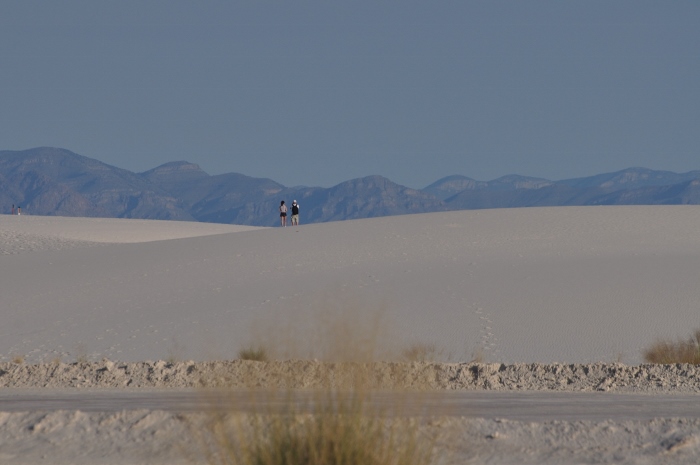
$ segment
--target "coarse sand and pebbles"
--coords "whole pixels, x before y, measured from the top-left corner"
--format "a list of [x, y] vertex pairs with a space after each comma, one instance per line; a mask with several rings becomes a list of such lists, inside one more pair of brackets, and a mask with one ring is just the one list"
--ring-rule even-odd
[[[505, 464], [567, 464], [600, 463], [642, 464], [694, 464], [700, 462], [700, 420], [695, 418], [661, 416], [642, 420], [625, 418], [527, 421], [509, 419], [453, 416], [423, 419], [420, 429], [436, 438], [435, 446], [437, 463]], [[198, 439], [190, 433], [208, 421], [207, 413], [124, 407], [122, 411], [62, 410], [0, 412], [0, 464], [103, 464], [107, 465], [207, 463], [196, 459]], [[241, 388], [259, 387], [312, 388], [319, 386], [319, 380], [340, 380], [348, 365], [303, 360], [279, 362], [225, 361], [210, 362], [164, 361], [130, 363], [103, 360], [99, 362], [30, 364], [0, 363], [0, 396], [8, 392], [38, 393], [57, 392], [83, 393], [102, 389], [106, 392], [174, 392], [206, 386]], [[690, 365], [556, 364], [410, 363], [380, 362], [371, 364], [371, 382], [376, 389], [403, 387], [435, 391], [565, 392], [614, 393], [639, 393], [653, 397], [695, 394], [700, 391], [700, 368]]]
[[[700, 392], [700, 367], [686, 364], [662, 365], [651, 364], [631, 366], [614, 363], [574, 364], [523, 364], [443, 363], [421, 362], [406, 363], [392, 362], [376, 362], [371, 364], [373, 383], [376, 388], [407, 387], [447, 390], [484, 390], [567, 391], [663, 392], [694, 393]], [[314, 387], [342, 368], [342, 364], [301, 360], [266, 362], [244, 361], [240, 360], [205, 362], [184, 361], [122, 362], [104, 360], [99, 362], [30, 364], [0, 363], [0, 387], [23, 388], [192, 388], [208, 385], [239, 387], [259, 386], [274, 387], [281, 385], [302, 388]]]

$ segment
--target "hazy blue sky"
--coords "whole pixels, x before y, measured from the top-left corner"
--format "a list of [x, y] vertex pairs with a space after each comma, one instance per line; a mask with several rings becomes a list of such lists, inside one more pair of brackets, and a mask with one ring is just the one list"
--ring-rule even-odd
[[196, 163], [211, 174], [234, 172], [273, 179], [283, 184], [328, 186], [356, 177], [378, 173], [404, 185], [421, 188], [444, 176], [457, 173], [484, 181], [512, 173], [556, 179], [584, 176], [636, 166], [677, 171], [700, 169], [700, 1], [687, 1], [485, 1], [274, 1], [60, 1], [2, 0], [0, 6], [0, 148], [13, 150], [55, 145], [132, 171], [144, 171], [168, 161], [185, 160]]

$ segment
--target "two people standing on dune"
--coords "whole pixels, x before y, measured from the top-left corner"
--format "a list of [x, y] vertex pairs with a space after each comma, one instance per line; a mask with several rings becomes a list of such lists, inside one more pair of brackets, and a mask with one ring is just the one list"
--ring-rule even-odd
[[[282, 227], [286, 227], [287, 219], [287, 214], [288, 210], [284, 200], [282, 200], [279, 208], [280, 214], [280, 222]], [[291, 223], [293, 225], [298, 225], [299, 217], [299, 206], [295, 200], [294, 200], [291, 208], [292, 212]]]

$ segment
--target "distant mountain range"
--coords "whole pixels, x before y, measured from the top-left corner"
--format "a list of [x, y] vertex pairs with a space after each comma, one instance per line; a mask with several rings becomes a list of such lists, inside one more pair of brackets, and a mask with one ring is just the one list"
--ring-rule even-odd
[[505, 176], [488, 182], [455, 175], [443, 178], [420, 190], [404, 187], [380, 176], [371, 176], [347, 181], [330, 188], [310, 187], [286, 187], [270, 179], [255, 178], [236, 173], [208, 175], [195, 164], [183, 161], [167, 163], [143, 173], [134, 173], [58, 148], [36, 148], [23, 151], [0, 151], [0, 212], [9, 213], [13, 204], [22, 207], [24, 214], [97, 217], [139, 218], [196, 221], [266, 226], [277, 225], [279, 200], [290, 202], [295, 199], [300, 203], [302, 224], [361, 218], [453, 210], [542, 206], [700, 204], [700, 170], [682, 173], [635, 168], [595, 176], [557, 181], [514, 175]]

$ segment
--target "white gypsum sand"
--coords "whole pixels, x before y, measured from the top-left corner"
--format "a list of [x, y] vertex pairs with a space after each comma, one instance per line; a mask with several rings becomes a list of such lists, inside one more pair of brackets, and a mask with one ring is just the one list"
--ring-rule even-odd
[[[447, 459], [436, 463], [510, 465], [564, 465], [621, 463], [628, 464], [658, 464], [695, 465], [700, 454], [700, 420], [673, 419], [631, 420], [522, 422], [513, 420], [458, 418], [442, 418], [421, 425], [421, 434], [436, 434], [436, 458]], [[206, 427], [207, 415], [195, 413], [182, 414], [164, 411], [141, 410], [114, 412], [91, 412], [69, 411], [0, 413], [0, 436], [3, 440], [0, 456], [2, 463], [9, 465], [34, 465], [38, 463], [57, 465], [198, 465], [208, 462], [194, 459], [202, 444], [192, 435], [191, 428]]]
[[[697, 396], [665, 396], [662, 384], [672, 391], [677, 383], [689, 387], [683, 372], [691, 371], [697, 390], [698, 370], [688, 366], [659, 366], [627, 367], [620, 365], [545, 366], [541, 365], [496, 367], [485, 365], [454, 367], [436, 363], [437, 381], [445, 391], [422, 392], [378, 391], [379, 398], [390, 405], [395, 399], [408, 415], [419, 415], [420, 437], [435, 437], [436, 459], [445, 458], [452, 461], [434, 463], [573, 465], [583, 463], [695, 464], [700, 456], [700, 441]], [[266, 387], [272, 379], [260, 362], [234, 362], [217, 367], [209, 363], [193, 364], [189, 362], [170, 364], [165, 362], [126, 364], [105, 361], [92, 364], [51, 364], [27, 367], [34, 372], [36, 385], [61, 385], [60, 381], [94, 389], [0, 389], [0, 404], [11, 407], [5, 412], [0, 411], [0, 459], [6, 464], [34, 464], [48, 461], [54, 465], [76, 464], [184, 464], [217, 463], [197, 459], [202, 443], [195, 431], [209, 431], [208, 398], [222, 391], [160, 390], [132, 388], [114, 391], [128, 377], [132, 386], [175, 386], [215, 374], [233, 375], [244, 366], [258, 374]], [[489, 383], [511, 378], [503, 387], [517, 389], [524, 380], [526, 389], [548, 389], [544, 397], [531, 390], [519, 395], [487, 391], [491, 395], [474, 397], [475, 370]], [[577, 378], [578, 388], [595, 389], [596, 384], [620, 388], [651, 389], [657, 395], [637, 394], [632, 398], [618, 394], [557, 392], [569, 389], [567, 377]], [[313, 361], [275, 362], [274, 371], [291, 369], [306, 383]], [[252, 399], [266, 399], [241, 390], [224, 392], [225, 399], [236, 399], [243, 411], [250, 411]], [[453, 412], [462, 382], [471, 385], [469, 398], [481, 399], [474, 412], [469, 404], [460, 404], [460, 413]], [[4, 363], [0, 371], [9, 371], [19, 387], [27, 380], [26, 370]], [[489, 398], [506, 418], [486, 413], [484, 407]], [[29, 399], [44, 401], [45, 410], [26, 408]], [[413, 363], [408, 367], [420, 378], [426, 367]], [[396, 363], [377, 367], [386, 376]], [[65, 401], [86, 406], [78, 410], [65, 407]], [[462, 370], [462, 376], [447, 373], [455, 368]], [[281, 390], [276, 394], [288, 399], [289, 391]], [[111, 389], [95, 390], [102, 382]], [[237, 409], [227, 417], [240, 415]], [[599, 384], [597, 378], [608, 379]]]
[[75, 243], [84, 246], [90, 243], [132, 243], [158, 241], [162, 240], [210, 235], [252, 230], [260, 228], [247, 226], [175, 221], [104, 218], [48, 217], [23, 215], [25, 216], [0, 216], [0, 254], [14, 254], [34, 250], [57, 250]]
[[[0, 361], [48, 362], [40, 367], [0, 366], [7, 387], [36, 390], [41, 386], [96, 386], [103, 380], [112, 388], [130, 383], [157, 389], [186, 378], [192, 363], [141, 362], [162, 359], [203, 361], [235, 358], [240, 348], [263, 342], [286, 356], [326, 358], [333, 343], [342, 342], [342, 327], [320, 332], [325, 319], [339, 318], [355, 331], [377, 330], [377, 357], [395, 358], [411, 343], [437, 347], [437, 355], [460, 363], [478, 352], [489, 365], [444, 366], [446, 389], [566, 389], [663, 392], [698, 392], [696, 371], [683, 366], [658, 368], [628, 366], [641, 363], [641, 351], [657, 338], [687, 337], [698, 326], [696, 281], [700, 267], [700, 206], [639, 207], [575, 207], [451, 212], [266, 229], [192, 223], [0, 216], [0, 314], [5, 322], [0, 343]], [[697, 419], [666, 419], [662, 411], [656, 420], [553, 421], [531, 422], [451, 418], [427, 424], [443, 433], [437, 446], [453, 450], [458, 463], [526, 464], [625, 463], [697, 463], [700, 451]], [[184, 429], [181, 414], [151, 410], [98, 413], [68, 410], [52, 412], [0, 412], [0, 463], [121, 464], [191, 463], [179, 447], [195, 447]], [[626, 365], [569, 365], [620, 360]], [[93, 364], [71, 365], [63, 363], [85, 358]]]
[[[479, 352], [486, 362], [641, 362], [641, 350], [657, 338], [685, 337], [698, 323], [700, 248], [700, 206], [617, 206], [468, 211], [414, 215], [267, 229], [208, 224], [65, 218], [0, 216], [0, 236], [11, 253], [0, 260], [3, 291], [0, 298], [2, 317], [11, 324], [0, 339], [0, 361], [21, 355], [28, 362], [77, 358], [135, 361], [172, 358], [201, 360], [234, 358], [241, 348], [255, 342], [273, 345], [289, 356], [324, 357], [318, 351], [331, 335], [316, 330], [325, 313], [343, 314], [348, 323], [381, 327], [378, 351], [395, 354], [410, 344], [434, 345], [443, 357], [462, 362]], [[87, 241], [103, 241], [99, 247], [86, 247]], [[31, 251], [31, 240], [43, 244]]]

